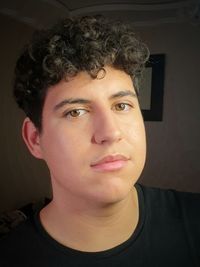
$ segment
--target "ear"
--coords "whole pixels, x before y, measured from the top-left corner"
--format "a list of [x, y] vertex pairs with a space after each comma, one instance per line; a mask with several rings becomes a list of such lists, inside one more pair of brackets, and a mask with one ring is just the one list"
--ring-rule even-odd
[[42, 151], [40, 141], [40, 135], [38, 130], [35, 126], [33, 122], [27, 117], [26, 117], [23, 123], [22, 130], [22, 135], [23, 139], [31, 154], [35, 157], [39, 159], [42, 159]]

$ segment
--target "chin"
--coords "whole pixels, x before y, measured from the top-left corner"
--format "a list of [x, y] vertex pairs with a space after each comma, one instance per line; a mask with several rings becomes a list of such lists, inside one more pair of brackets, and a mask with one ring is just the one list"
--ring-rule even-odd
[[119, 202], [123, 200], [128, 196], [130, 192], [133, 187], [134, 183], [133, 182], [129, 183], [119, 179], [115, 179], [115, 181], [110, 181], [103, 186], [102, 186], [96, 190], [95, 199], [99, 202], [106, 204], [113, 204]]

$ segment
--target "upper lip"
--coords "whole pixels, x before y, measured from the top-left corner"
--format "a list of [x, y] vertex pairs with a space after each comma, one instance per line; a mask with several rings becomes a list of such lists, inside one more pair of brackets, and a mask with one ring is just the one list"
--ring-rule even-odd
[[112, 162], [120, 160], [125, 160], [123, 161], [129, 160], [129, 157], [126, 156], [121, 154], [116, 154], [114, 155], [110, 155], [104, 156], [92, 163], [91, 166], [93, 166], [109, 162]]

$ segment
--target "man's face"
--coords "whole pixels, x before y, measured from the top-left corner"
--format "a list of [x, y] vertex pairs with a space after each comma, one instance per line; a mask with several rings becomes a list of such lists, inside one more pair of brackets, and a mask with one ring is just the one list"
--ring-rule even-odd
[[126, 197], [140, 175], [144, 165], [146, 151], [145, 132], [142, 118], [137, 98], [133, 86], [131, 78], [124, 72], [110, 67], [106, 67], [106, 74], [104, 78], [100, 79], [93, 79], [85, 72], [80, 73], [69, 81], [62, 81], [56, 85], [49, 88], [44, 105], [43, 112], [43, 130], [39, 137], [42, 157], [46, 162], [49, 168], [51, 174], [54, 197], [78, 199], [84, 201], [91, 201], [94, 203], [111, 203], [119, 201]]

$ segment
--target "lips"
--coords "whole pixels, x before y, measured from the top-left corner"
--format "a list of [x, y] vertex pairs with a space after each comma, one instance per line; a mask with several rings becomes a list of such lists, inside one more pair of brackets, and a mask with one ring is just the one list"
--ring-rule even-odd
[[118, 170], [122, 168], [126, 165], [129, 158], [123, 155], [119, 154], [115, 155], [110, 155], [103, 157], [91, 164], [91, 166], [94, 170], [101, 171], [114, 171]]

